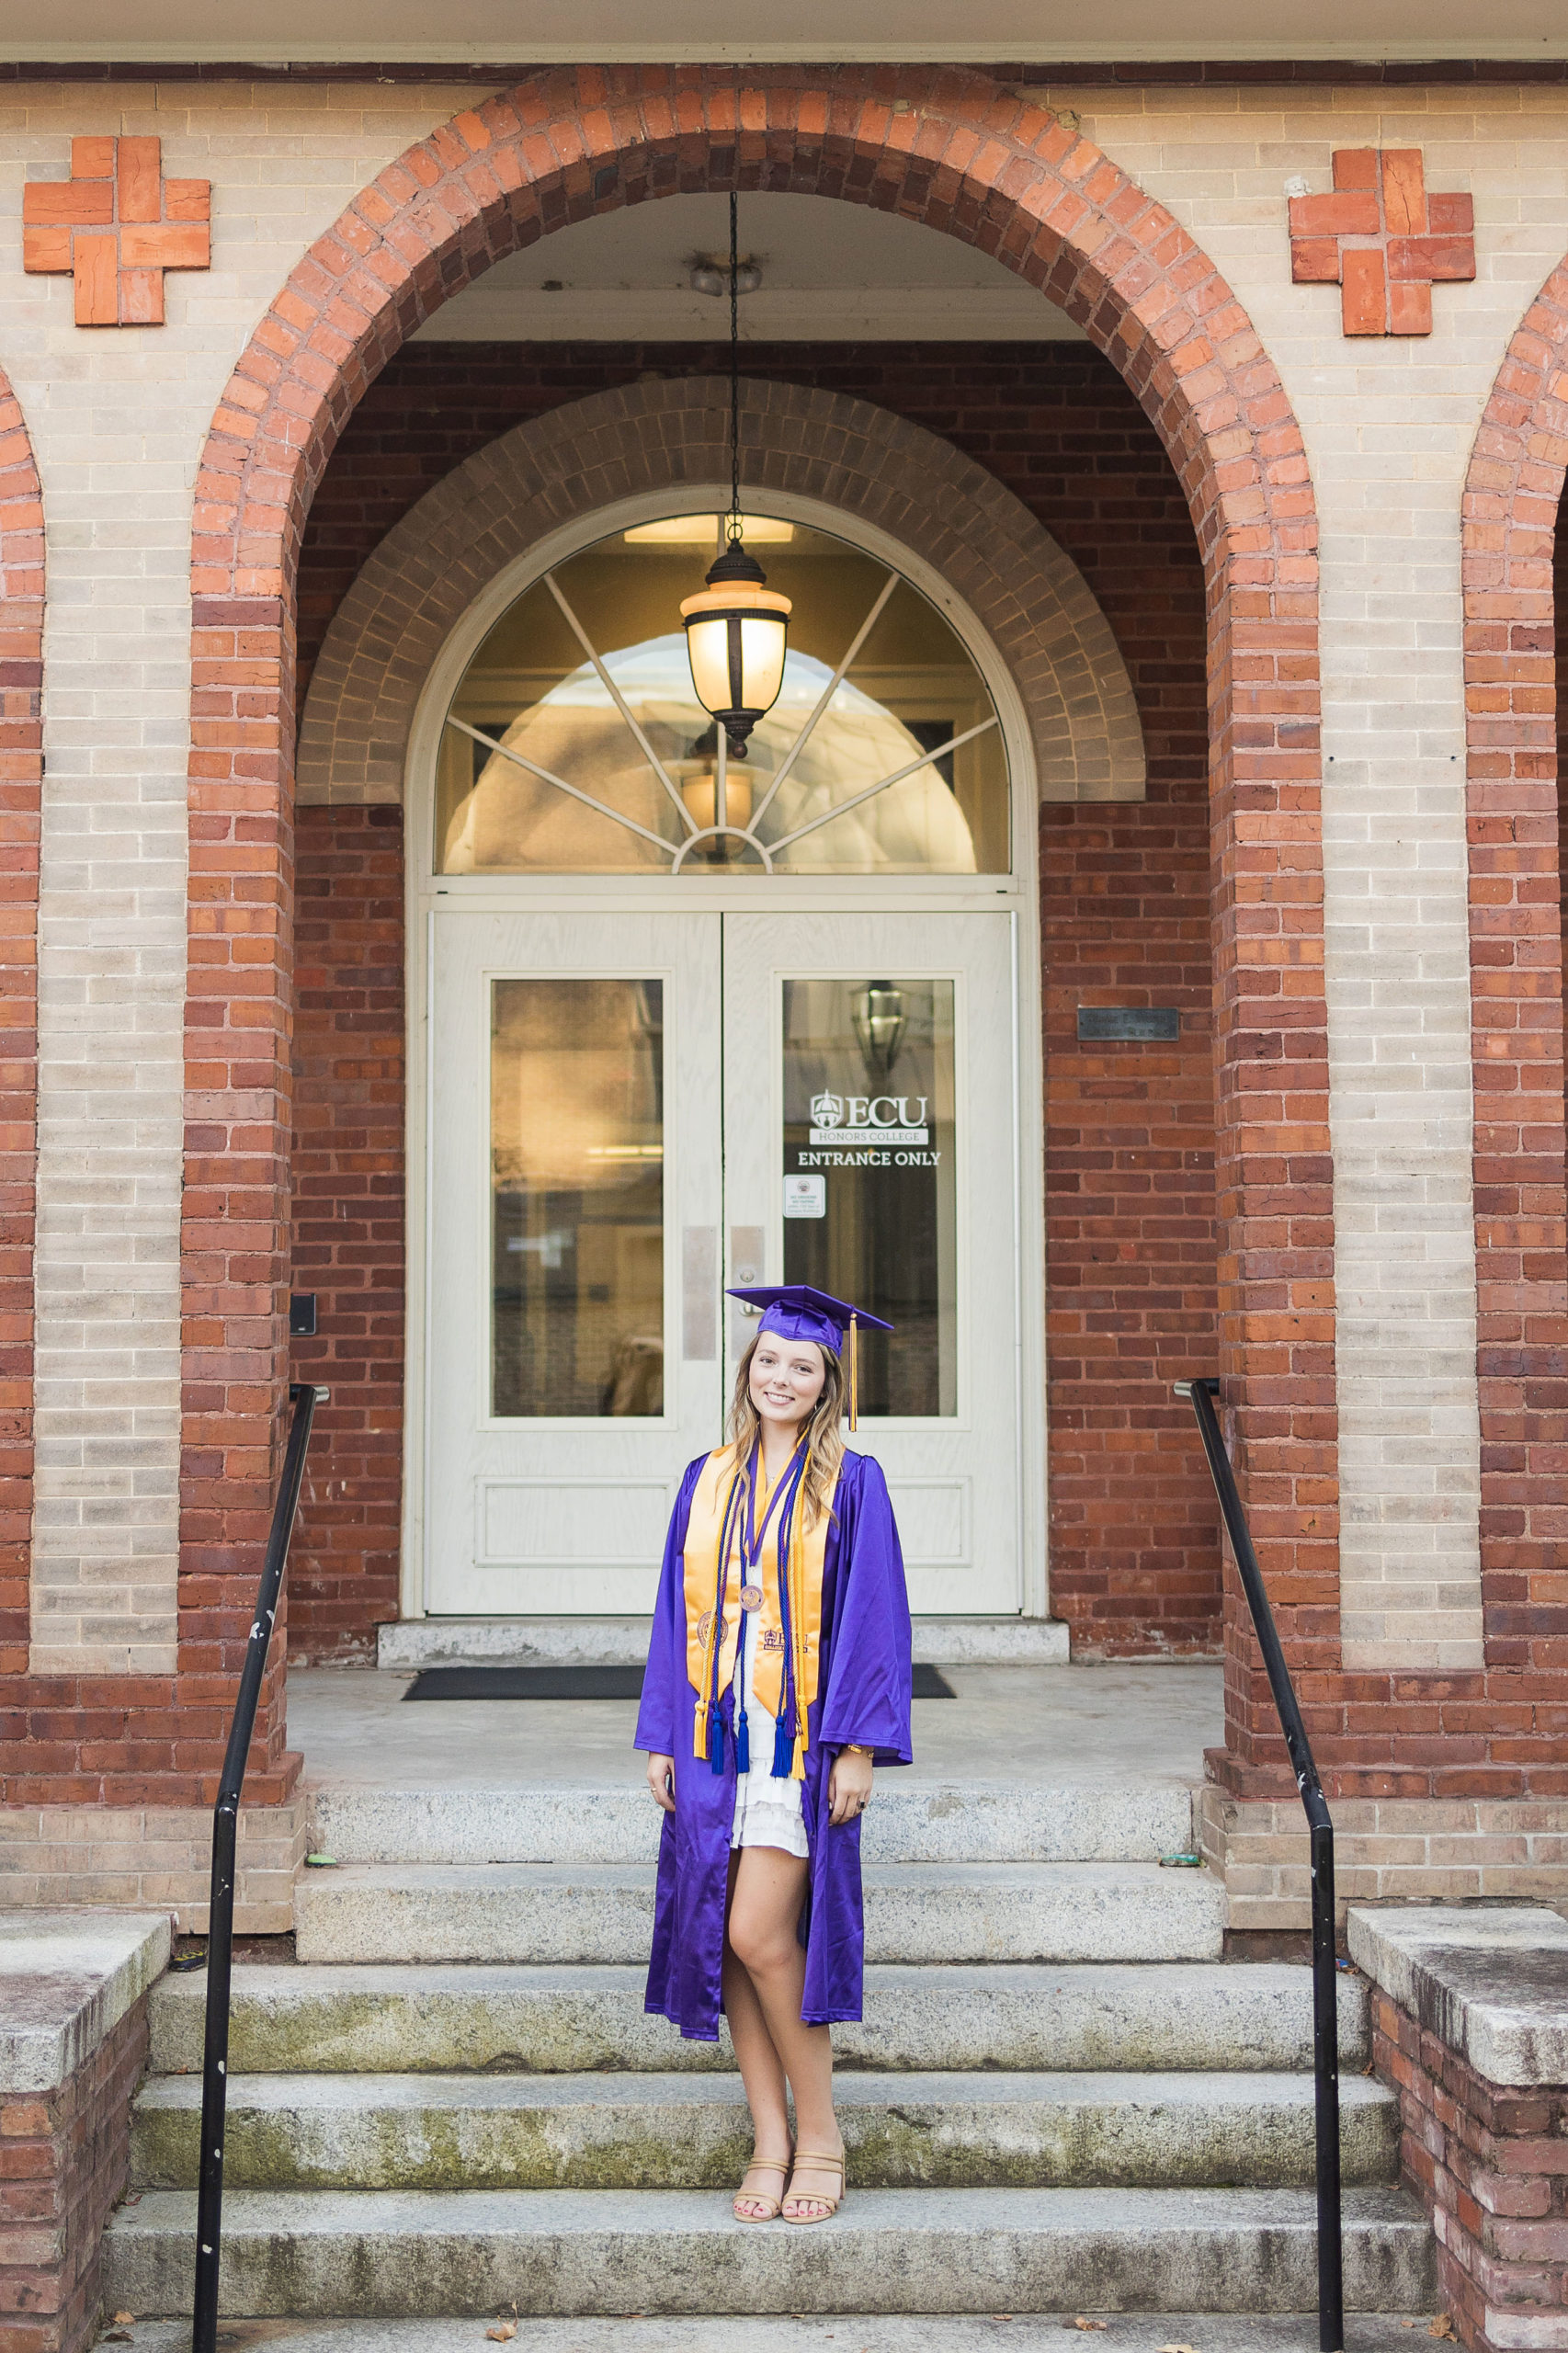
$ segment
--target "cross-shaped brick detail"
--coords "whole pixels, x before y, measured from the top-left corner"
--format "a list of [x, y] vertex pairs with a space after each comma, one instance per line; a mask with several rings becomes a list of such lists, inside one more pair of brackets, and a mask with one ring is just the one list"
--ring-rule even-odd
[[1473, 202], [1470, 194], [1426, 195], [1421, 150], [1355, 149], [1334, 153], [1332, 194], [1291, 198], [1289, 212], [1294, 281], [1341, 283], [1343, 331], [1346, 336], [1427, 335], [1432, 331], [1432, 282], [1474, 279]]
[[163, 178], [158, 136], [94, 136], [72, 140], [72, 176], [67, 181], [27, 182], [23, 191], [23, 264], [27, 273], [73, 273], [75, 323], [80, 326], [163, 324], [165, 269], [198, 269], [210, 267], [210, 181]]

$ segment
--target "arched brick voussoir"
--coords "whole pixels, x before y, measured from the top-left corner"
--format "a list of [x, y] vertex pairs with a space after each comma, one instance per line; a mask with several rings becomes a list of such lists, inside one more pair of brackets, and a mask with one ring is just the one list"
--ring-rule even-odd
[[[201, 470], [193, 577], [199, 699], [191, 766], [192, 840], [209, 892], [228, 881], [225, 920], [235, 962], [275, 921], [241, 849], [237, 790], [270, 771], [285, 911], [272, 977], [282, 1006], [290, 993], [289, 924], [293, 576], [310, 501], [345, 418], [398, 346], [493, 261], [573, 221], [685, 190], [794, 190], [895, 211], [989, 252], [1079, 321], [1146, 408], [1183, 483], [1204, 563], [1209, 599], [1220, 1200], [1223, 1205], [1220, 1359], [1244, 1485], [1267, 1471], [1266, 1571], [1294, 1579], [1279, 1620], [1303, 1664], [1333, 1665], [1337, 1588], [1326, 1032], [1321, 979], [1314, 512], [1302, 441], [1277, 374], [1233, 290], [1184, 228], [1095, 145], [1036, 103], [960, 68], [582, 68], [543, 74], [457, 117], [382, 171], [301, 261], [253, 335], [217, 408]], [[253, 1006], [243, 1031], [223, 1000], [222, 961], [209, 958], [189, 1049], [204, 1130], [228, 1123], [228, 1151], [203, 1145], [199, 1182], [187, 1183], [187, 1370], [203, 1401], [186, 1419], [187, 1519], [217, 1540], [245, 1495], [258, 1396], [278, 1397], [285, 1374], [286, 1022], [278, 1023], [269, 1097]], [[1233, 1627], [1232, 1746], [1250, 1754], [1267, 1715], [1244, 1631]], [[247, 1251], [227, 1285], [191, 1274], [203, 1251], [222, 1251], [228, 1218], [245, 1221]], [[283, 1169], [270, 1217], [265, 1180], [224, 1174], [242, 1153]]]
[[238, 439], [243, 460], [197, 552], [198, 594], [231, 594], [256, 474], [274, 472], [291, 483], [287, 521], [256, 593], [284, 595], [312, 488], [355, 398], [407, 335], [492, 263], [566, 222], [626, 203], [696, 187], [793, 188], [872, 203], [983, 245], [1079, 320], [1135, 384], [1179, 460], [1192, 442], [1238, 430], [1251, 449], [1240, 480], [1207, 479], [1219, 530], [1204, 534], [1215, 561], [1224, 561], [1230, 528], [1251, 524], [1250, 495], [1270, 496], [1272, 476], [1249, 413], [1284, 392], [1244, 311], [1213, 264], [1175, 219], [1102, 153], [1048, 112], [975, 74], [846, 68], [814, 76], [780, 69], [749, 74], [738, 133], [735, 79], [722, 70], [544, 74], [444, 126], [382, 172], [302, 258], [239, 362], [213, 426], [212, 442]]
[[1488, 1660], [1494, 1667], [1552, 1670], [1560, 1654], [1561, 1480], [1553, 1454], [1568, 1347], [1562, 939], [1552, 557], [1568, 461], [1568, 257], [1548, 278], [1510, 342], [1475, 436], [1463, 498], [1462, 543], [1475, 1141], [1474, 1178], [1482, 1453], [1481, 1525], [1483, 1608]]
[[[296, 756], [296, 790], [301, 801], [383, 803], [402, 800], [410, 732], [427, 674], [451, 631], [494, 580], [548, 535], [629, 496], [723, 484], [729, 472], [729, 391], [722, 381], [699, 379], [635, 385], [574, 403], [507, 433], [435, 485], [369, 558], [331, 623], [312, 676]], [[1010, 492], [947, 441], [867, 402], [756, 380], [742, 384], [743, 481], [748, 499], [790, 493], [860, 517], [915, 552], [966, 602], [1009, 666], [1029, 727], [1041, 800], [1141, 800], [1147, 772], [1133, 686], [1106, 617], [1071, 558]]]

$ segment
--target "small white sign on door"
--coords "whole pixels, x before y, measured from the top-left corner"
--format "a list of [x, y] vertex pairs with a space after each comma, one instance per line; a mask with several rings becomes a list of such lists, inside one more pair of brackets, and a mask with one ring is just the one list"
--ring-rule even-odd
[[788, 1219], [819, 1219], [825, 1216], [825, 1176], [808, 1175], [785, 1175], [784, 1181], [783, 1215]]

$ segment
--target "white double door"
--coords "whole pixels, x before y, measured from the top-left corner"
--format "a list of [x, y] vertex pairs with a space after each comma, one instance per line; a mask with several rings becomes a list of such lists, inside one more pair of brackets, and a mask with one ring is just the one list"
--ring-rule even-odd
[[886, 1318], [896, 1331], [862, 1340], [858, 1446], [883, 1464], [895, 1504], [916, 1612], [993, 1615], [1020, 1608], [1019, 1313], [1012, 915], [504, 914], [442, 910], [434, 918], [426, 1302], [425, 1608], [431, 1615], [640, 1614], [651, 1608], [666, 1523], [685, 1464], [718, 1442], [734, 1370], [754, 1325], [722, 1292], [728, 1283], [810, 1281]]

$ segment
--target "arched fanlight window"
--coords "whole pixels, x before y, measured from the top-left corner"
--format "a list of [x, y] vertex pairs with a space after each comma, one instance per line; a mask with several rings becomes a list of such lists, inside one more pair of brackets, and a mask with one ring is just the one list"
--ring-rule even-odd
[[725, 518], [713, 511], [665, 518], [611, 534], [561, 563], [520, 595], [483, 640], [448, 708], [439, 756], [435, 864], [444, 873], [757, 871], [899, 875], [1006, 872], [1010, 865], [1007, 764], [996, 711], [982, 674], [956, 631], [926, 597], [898, 572], [833, 534], [761, 512], [744, 517], [746, 548], [765, 551], [768, 590], [793, 605], [777, 699], [749, 731], [741, 762], [731, 759], [728, 733], [699, 699], [678, 608], [690, 597], [693, 565], [720, 552]]

